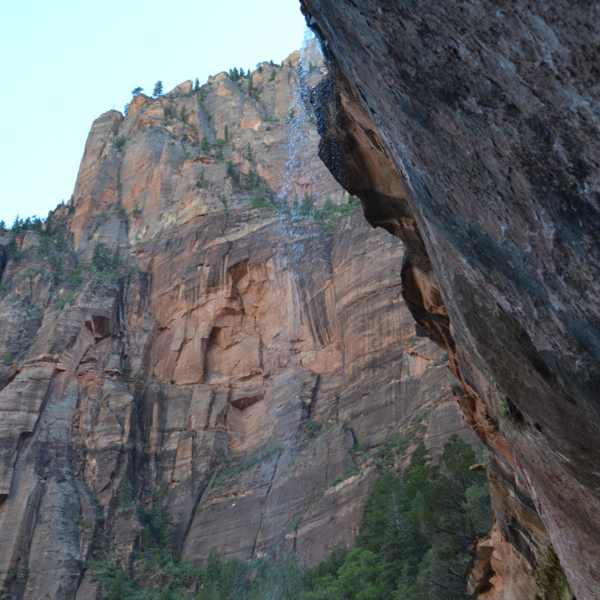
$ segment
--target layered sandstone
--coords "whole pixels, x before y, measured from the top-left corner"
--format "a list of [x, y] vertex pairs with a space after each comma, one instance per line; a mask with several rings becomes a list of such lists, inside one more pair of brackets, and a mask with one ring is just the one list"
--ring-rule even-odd
[[135, 558], [144, 534], [144, 512], [161, 505], [167, 512], [174, 546], [192, 561], [201, 563], [214, 545], [223, 557], [249, 558], [293, 548], [305, 565], [316, 564], [335, 546], [350, 544], [358, 526], [362, 504], [378, 471], [367, 453], [396, 433], [410, 446], [422, 439], [436, 452], [452, 432], [469, 437], [452, 397], [453, 379], [446, 366], [446, 354], [417, 330], [401, 293], [406, 247], [395, 238], [371, 229], [356, 212], [324, 230], [309, 214], [292, 205], [308, 198], [317, 207], [346, 204], [348, 196], [315, 156], [318, 140], [312, 116], [294, 90], [299, 75], [316, 84], [326, 71], [320, 63], [302, 75], [295, 54], [281, 67], [264, 63], [248, 77], [235, 82], [223, 72], [195, 92], [190, 82], [157, 99], [134, 97], [126, 116], [111, 110], [93, 123], [72, 200], [51, 214], [43, 232], [28, 232], [11, 243], [10, 233], [0, 234], [1, 299], [0, 438], [0, 575], [4, 588], [19, 598], [98, 598], [98, 583], [85, 562], [102, 553], [134, 575], [141, 569]]

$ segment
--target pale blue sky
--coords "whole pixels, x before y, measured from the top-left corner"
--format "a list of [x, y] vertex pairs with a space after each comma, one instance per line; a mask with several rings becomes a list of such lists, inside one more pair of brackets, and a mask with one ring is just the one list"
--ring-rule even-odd
[[21, 0], [1, 3], [0, 8], [0, 52], [2, 68], [0, 103], [2, 186], [0, 193], [0, 219], [11, 225], [16, 215], [45, 217], [62, 199], [67, 200], [72, 193], [87, 134], [94, 119], [111, 108], [122, 110], [131, 97], [130, 91], [139, 85], [150, 95], [157, 80], [162, 80], [166, 92], [185, 80], [199, 78], [203, 84], [208, 76], [235, 66], [247, 69], [264, 60], [281, 61], [301, 45], [305, 29], [298, 0], [165, 0], [104, 0], [100, 3], [81, 0]]

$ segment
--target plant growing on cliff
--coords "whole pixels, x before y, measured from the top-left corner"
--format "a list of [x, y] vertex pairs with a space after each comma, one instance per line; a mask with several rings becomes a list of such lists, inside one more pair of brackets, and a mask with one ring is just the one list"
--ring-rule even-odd
[[[267, 461], [275, 455], [280, 454], [284, 451], [283, 445], [278, 444], [261, 452], [249, 458], [237, 466], [229, 467], [222, 473], [218, 479], [220, 483], [219, 485], [223, 483], [229, 479], [246, 471], [263, 462]], [[214, 486], [217, 486], [217, 480], [215, 480]]]
[[195, 186], [196, 188], [201, 189], [205, 187], [206, 187], [206, 181], [204, 173], [204, 171], [201, 171], [196, 181]]
[[235, 187], [240, 185], [240, 176], [235, 164], [231, 161], [227, 161], [227, 176], [231, 179], [234, 186]]
[[7, 348], [3, 356], [3, 365], [9, 365], [11, 364], [13, 359], [12, 350], [9, 348]]
[[152, 95], [156, 98], [163, 94], [163, 85], [161, 80], [160, 80], [158, 81], [157, 81], [154, 87], [153, 93]]
[[115, 138], [115, 146], [118, 151], [120, 151], [124, 146], [126, 142], [126, 141], [125, 137], [121, 136], [119, 136]]
[[256, 209], [265, 208], [273, 208], [273, 204], [262, 194], [260, 194], [252, 198], [251, 203], [252, 208]]

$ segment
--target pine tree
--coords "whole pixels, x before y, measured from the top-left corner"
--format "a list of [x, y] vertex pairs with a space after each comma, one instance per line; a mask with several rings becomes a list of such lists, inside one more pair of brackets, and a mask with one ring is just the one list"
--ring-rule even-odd
[[154, 87], [153, 94], [154, 97], [159, 97], [163, 92], [163, 85], [161, 80], [160, 80], [158, 81], [157, 81]]
[[143, 88], [138, 86], [139, 87], [134, 88], [131, 93], [134, 97], [140, 94], [143, 90]]
[[195, 79], [194, 87], [194, 91], [199, 91], [200, 89], [200, 83], [198, 78]]

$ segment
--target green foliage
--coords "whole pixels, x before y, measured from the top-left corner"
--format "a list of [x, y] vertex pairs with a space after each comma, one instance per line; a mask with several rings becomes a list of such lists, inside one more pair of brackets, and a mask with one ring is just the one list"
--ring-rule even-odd
[[121, 136], [119, 136], [115, 138], [115, 146], [118, 151], [122, 150], [126, 142], [126, 141], [125, 137]]
[[28, 231], [37, 231], [41, 234], [44, 222], [41, 218], [37, 216], [29, 217], [22, 219], [17, 215], [13, 224], [11, 228], [11, 232], [16, 235], [20, 235]]
[[102, 272], [106, 272], [110, 270], [113, 264], [112, 255], [109, 248], [103, 243], [97, 243], [94, 248], [93, 252], [92, 261], [92, 265], [97, 271]]
[[368, 449], [368, 444], [366, 436], [360, 433], [355, 436], [354, 441], [354, 452], [364, 452]]
[[312, 419], [307, 419], [302, 426], [302, 430], [307, 441], [307, 442], [311, 443], [317, 438], [321, 431], [321, 425], [316, 421]]
[[210, 152], [211, 148], [211, 146], [206, 136], [203, 136], [202, 140], [201, 141], [201, 148], [203, 152], [208, 153]]
[[536, 579], [539, 587], [542, 591], [544, 600], [565, 600], [573, 597], [568, 583], [558, 557], [552, 545], [553, 544], [549, 544], [543, 553], [536, 574]]
[[133, 591], [130, 581], [127, 578], [121, 568], [117, 568], [113, 579], [109, 586], [108, 591], [107, 600], [122, 600], [125, 598], [130, 597]]
[[252, 198], [251, 203], [252, 208], [258, 209], [261, 208], [273, 208], [273, 204], [267, 199], [265, 197], [262, 193]]
[[61, 312], [65, 307], [73, 302], [75, 295], [73, 291], [71, 291], [65, 296], [54, 303], [54, 309]]
[[272, 69], [271, 74], [269, 80], [269, 82], [271, 82], [275, 80], [277, 73], [275, 69]]
[[358, 599], [379, 600], [397, 599], [423, 600], [427, 598], [457, 600], [466, 598], [466, 584], [473, 543], [477, 534], [487, 531], [492, 526], [486, 477], [469, 469], [477, 458], [473, 450], [456, 436], [452, 436], [445, 446], [438, 466], [432, 465], [423, 444], [416, 449], [402, 479], [398, 479], [391, 471], [385, 470], [375, 483], [366, 503], [355, 550], [341, 561], [339, 552], [329, 564], [307, 574], [305, 581], [306, 589], [300, 600]]
[[255, 170], [251, 169], [246, 176], [243, 186], [245, 190], [251, 191], [255, 190], [260, 189], [263, 183], [262, 179]]
[[396, 466], [404, 455], [408, 447], [410, 442], [408, 438], [404, 438], [397, 433], [393, 433], [389, 440], [381, 443], [374, 449], [366, 453], [363, 458], [365, 459], [372, 459], [376, 465], [382, 468], [392, 468]]
[[[236, 467], [228, 467], [225, 472], [221, 474], [219, 478], [213, 483], [213, 487], [220, 485], [226, 481], [239, 474], [250, 469], [258, 464], [264, 462], [275, 455], [283, 452], [284, 448], [280, 443], [263, 451], [258, 454], [251, 457]], [[216, 484], [218, 480], [220, 484]]]
[[354, 196], [350, 196], [348, 203], [344, 205], [336, 205], [331, 202], [331, 200], [327, 199], [323, 208], [324, 209], [314, 210], [311, 215], [317, 223], [319, 223], [325, 232], [331, 234], [337, 229], [338, 224], [341, 220], [355, 211], [360, 204], [360, 200]]
[[416, 417], [412, 423], [412, 427], [419, 436], [425, 433], [427, 429], [430, 416], [430, 409], [426, 409]]
[[286, 528], [286, 533], [292, 533], [297, 531], [299, 527], [303, 520], [303, 516], [299, 515], [290, 522]]
[[238, 171], [236, 167], [232, 161], [227, 161], [227, 174], [231, 179], [234, 187], [239, 187], [240, 183], [240, 176]]
[[502, 420], [507, 421], [511, 420], [510, 419], [510, 413], [507, 399], [504, 395], [500, 399], [500, 411]]
[[140, 94], [143, 90], [143, 88], [138, 86], [139, 87], [134, 88], [131, 93], [134, 97]]
[[206, 187], [206, 182], [204, 172], [205, 171], [201, 171], [196, 181], [195, 187], [199, 189]]
[[161, 80], [157, 81], [154, 87], [153, 93], [152, 95], [157, 98], [158, 97], [163, 94], [163, 85]]
[[301, 201], [296, 201], [291, 209], [291, 213], [302, 217], [310, 217], [323, 229], [326, 234], [331, 234], [335, 232], [341, 220], [356, 210], [360, 204], [360, 200], [354, 196], [350, 196], [347, 204], [343, 205], [336, 205], [328, 198], [326, 200], [322, 209], [316, 209], [316, 200], [312, 195], [306, 194]]
[[9, 365], [11, 364], [13, 360], [13, 356], [11, 348], [7, 348], [3, 356], [3, 365]]
[[196, 78], [194, 84], [194, 86], [193, 91], [196, 92], [200, 90], [200, 83], [198, 78]]
[[353, 463], [347, 468], [341, 477], [335, 479], [331, 482], [330, 487], [334, 487], [340, 483], [353, 476], [357, 475], [359, 471], [357, 465]]
[[[108, 540], [99, 539], [98, 548], [105, 548], [89, 566], [104, 592], [104, 598], [130, 600], [179, 600], [192, 597], [192, 589], [197, 590], [194, 600], [425, 600], [431, 598], [446, 600], [466, 599], [466, 579], [475, 536], [491, 527], [486, 477], [468, 468], [478, 459], [472, 449], [454, 435], [447, 443], [438, 464], [432, 464], [423, 444], [415, 450], [403, 477], [399, 479], [391, 470], [385, 468], [375, 483], [365, 505], [355, 549], [350, 552], [337, 547], [326, 560], [313, 570], [304, 573], [292, 555], [285, 555], [276, 560], [265, 557], [243, 564], [235, 558], [223, 564], [215, 548], [211, 549], [204, 565], [197, 568], [171, 549], [169, 515], [158, 499], [147, 508], [138, 508], [140, 519], [144, 526], [140, 550], [135, 559], [144, 566], [138, 579], [131, 579], [122, 569]], [[284, 450], [280, 445], [250, 458], [224, 475], [225, 479], [253, 466]], [[554, 556], [549, 551], [547, 580], [558, 587], [562, 584]], [[286, 528], [286, 534], [296, 531], [303, 520], [300, 516], [293, 519]]]

